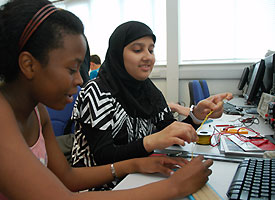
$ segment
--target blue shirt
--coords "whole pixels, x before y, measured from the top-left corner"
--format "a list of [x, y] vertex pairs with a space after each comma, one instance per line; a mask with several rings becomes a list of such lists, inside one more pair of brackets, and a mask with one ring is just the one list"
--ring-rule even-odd
[[95, 70], [92, 70], [90, 73], [90, 80], [96, 78], [98, 74], [99, 68]]

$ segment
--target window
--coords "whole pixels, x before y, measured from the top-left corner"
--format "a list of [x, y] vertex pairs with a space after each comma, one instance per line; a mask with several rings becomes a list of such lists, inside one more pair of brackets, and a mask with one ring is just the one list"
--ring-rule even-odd
[[236, 62], [257, 60], [264, 57], [266, 52], [269, 50], [275, 50], [275, 0], [198, 0], [194, 1], [186, 0], [179, 0], [179, 29], [180, 51], [181, 49], [180, 58], [181, 63], [188, 61], [201, 61], [206, 62], [225, 61]]
[[142, 22], [148, 25], [153, 31], [157, 38], [155, 52], [156, 56], [156, 60], [166, 61], [166, 11], [165, 6], [166, 0], [141, 0], [137, 1], [129, 0], [65, 0], [64, 3], [66, 9], [72, 12], [81, 19], [85, 27], [85, 34], [88, 40], [91, 54], [98, 54], [104, 61], [108, 45], [108, 41], [110, 36], [117, 26], [127, 21], [133, 20]]

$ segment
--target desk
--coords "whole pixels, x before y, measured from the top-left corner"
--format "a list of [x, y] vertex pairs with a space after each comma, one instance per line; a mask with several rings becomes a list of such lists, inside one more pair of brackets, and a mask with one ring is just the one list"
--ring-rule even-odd
[[[214, 164], [211, 166], [212, 172], [209, 178], [209, 183], [216, 191], [222, 198], [227, 199], [226, 193], [232, 180], [237, 168], [239, 163], [235, 162], [226, 162], [214, 160]], [[114, 190], [128, 189], [138, 187], [150, 183], [161, 180], [165, 178], [159, 174], [130, 174], [115, 187]], [[201, 130], [206, 130], [211, 131], [213, 130], [212, 126], [218, 124], [232, 123], [241, 116], [229, 115], [224, 114], [221, 118], [215, 119], [210, 123], [204, 124]], [[195, 145], [194, 153], [210, 155], [218, 157], [223, 155], [220, 152], [217, 147], [213, 147], [209, 145]], [[273, 135], [275, 131], [271, 129], [271, 127], [264, 123], [263, 119], [259, 117], [259, 125], [252, 125], [251, 129], [252, 128], [264, 135]], [[187, 144], [184, 146], [171, 146], [163, 151], [175, 153], [178, 152], [192, 152], [193, 144]], [[187, 199], [186, 197], [182, 199]]]
[[238, 107], [245, 107], [247, 108], [252, 107], [256, 107], [253, 105], [249, 105], [247, 104], [245, 99], [242, 97], [235, 97], [229, 101], [228, 102], [233, 105], [236, 105]]
[[[227, 189], [228, 189], [235, 172], [238, 166], [238, 163], [222, 162], [218, 161], [214, 161], [214, 163], [211, 167], [212, 171], [212, 173], [209, 178], [209, 182], [208, 183], [219, 193], [222, 198], [227, 199], [226, 195]], [[114, 189], [114, 190], [118, 190], [134, 188], [137, 187], [150, 183], [165, 179], [165, 177], [159, 174], [130, 174], [117, 185]], [[184, 200], [189, 198], [181, 198], [184, 199]]]

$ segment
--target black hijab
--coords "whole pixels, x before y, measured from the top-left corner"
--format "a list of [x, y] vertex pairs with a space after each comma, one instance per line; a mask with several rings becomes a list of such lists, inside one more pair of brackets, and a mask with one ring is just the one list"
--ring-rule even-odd
[[155, 44], [156, 38], [152, 31], [148, 26], [143, 23], [135, 21], [129, 21], [118, 26], [112, 34], [109, 40], [109, 46], [106, 55], [105, 60], [100, 68], [99, 73], [99, 77], [104, 81], [111, 93], [113, 97], [115, 97], [129, 115], [133, 117], [141, 117], [147, 119], [155, 116], [164, 109], [167, 105], [165, 100], [162, 94], [156, 86], [152, 82], [149, 78], [143, 81], [136, 80], [131, 76], [128, 73], [125, 68], [123, 58], [123, 51], [125, 46], [137, 39], [147, 36], [151, 36]]

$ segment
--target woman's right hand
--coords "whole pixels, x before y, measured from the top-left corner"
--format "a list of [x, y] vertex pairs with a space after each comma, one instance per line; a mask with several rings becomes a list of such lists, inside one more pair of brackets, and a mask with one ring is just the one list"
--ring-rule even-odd
[[176, 144], [185, 146], [185, 142], [191, 143], [189, 142], [194, 142], [198, 141], [198, 137], [196, 132], [192, 125], [186, 123], [180, 122], [175, 121], [164, 129], [158, 132], [145, 137], [143, 141], [144, 145], [145, 148], [147, 152], [151, 152], [156, 149], [163, 149]]
[[189, 195], [194, 193], [204, 186], [208, 180], [209, 175], [212, 175], [212, 170], [208, 168], [213, 164], [213, 161], [209, 159], [205, 161], [203, 156], [198, 156], [192, 160], [187, 164], [186, 164], [181, 168], [177, 170], [174, 174], [167, 179], [172, 184], [171, 188], [175, 188], [175, 193], [177, 197], [181, 197]]

